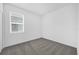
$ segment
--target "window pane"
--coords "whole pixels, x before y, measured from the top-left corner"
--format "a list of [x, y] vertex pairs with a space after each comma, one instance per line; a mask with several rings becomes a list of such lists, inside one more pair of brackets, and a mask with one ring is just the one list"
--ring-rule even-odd
[[11, 22], [19, 23], [23, 23], [23, 19], [21, 17], [11, 16]]
[[12, 26], [12, 32], [16, 32], [23, 31], [23, 25], [21, 24], [11, 24]]

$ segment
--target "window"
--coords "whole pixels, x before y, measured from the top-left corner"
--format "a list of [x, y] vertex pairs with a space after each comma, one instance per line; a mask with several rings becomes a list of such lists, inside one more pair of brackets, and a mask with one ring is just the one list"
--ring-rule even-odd
[[24, 15], [18, 13], [12, 12], [10, 12], [10, 32], [13, 33], [19, 33], [24, 32]]

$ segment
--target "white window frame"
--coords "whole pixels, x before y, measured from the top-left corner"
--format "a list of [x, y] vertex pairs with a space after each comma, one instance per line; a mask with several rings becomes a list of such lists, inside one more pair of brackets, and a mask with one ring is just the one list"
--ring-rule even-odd
[[[16, 12], [12, 12], [12, 10], [9, 15], [10, 21], [9, 20], [10, 26], [10, 33], [23, 33], [24, 31], [24, 15], [20, 13]], [[19, 15], [21, 15], [23, 20], [23, 23], [17, 23], [11, 22], [11, 17], [13, 13]], [[12, 24], [19, 24], [23, 25], [23, 30], [21, 31], [17, 31], [13, 32], [12, 29]]]

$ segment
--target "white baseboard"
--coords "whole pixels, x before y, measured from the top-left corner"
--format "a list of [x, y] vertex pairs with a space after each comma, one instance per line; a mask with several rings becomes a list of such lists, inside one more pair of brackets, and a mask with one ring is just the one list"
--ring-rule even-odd
[[9, 47], [15, 45], [20, 44], [26, 42], [33, 40], [40, 38], [42, 37], [35, 37], [33, 38], [29, 38], [29, 40], [21, 41], [18, 42], [18, 41], [15, 43], [7, 45], [3, 45], [3, 48]]
[[48, 35], [43, 35], [43, 39], [44, 38], [57, 42], [58, 42], [65, 45], [70, 46], [76, 48], [78, 47], [65, 43], [60, 41], [54, 40], [56, 39]]

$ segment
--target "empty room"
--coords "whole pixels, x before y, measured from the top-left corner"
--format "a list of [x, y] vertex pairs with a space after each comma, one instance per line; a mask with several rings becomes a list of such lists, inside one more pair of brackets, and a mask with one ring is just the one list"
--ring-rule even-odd
[[79, 53], [79, 46], [78, 41], [79, 43], [78, 37], [79, 29], [78, 31], [79, 27], [79, 4], [77, 3], [0, 3], [0, 55], [78, 55]]

